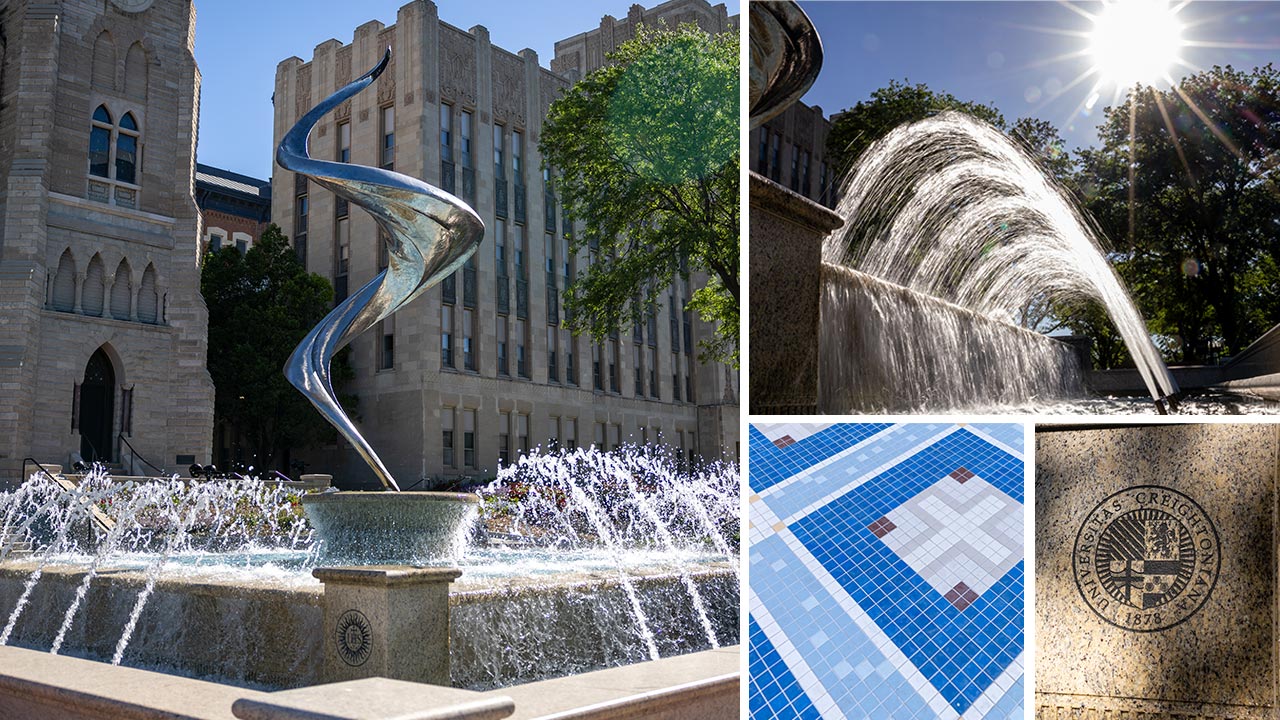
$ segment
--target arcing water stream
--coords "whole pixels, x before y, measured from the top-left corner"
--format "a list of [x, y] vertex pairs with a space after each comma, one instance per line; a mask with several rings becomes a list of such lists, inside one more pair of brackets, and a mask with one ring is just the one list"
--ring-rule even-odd
[[[894, 130], [866, 151], [846, 181], [837, 211], [846, 224], [827, 238], [823, 252], [825, 262], [853, 269], [1004, 322], [1015, 323], [1048, 301], [1087, 297], [1102, 302], [1124, 340], [1152, 397], [1161, 402], [1178, 391], [1137, 311], [1084, 218], [1033, 160], [995, 128], [957, 112], [947, 112]], [[845, 324], [830, 314], [855, 313], [856, 309], [825, 300], [822, 334], [841, 331]], [[926, 383], [933, 374], [901, 366], [894, 375], [901, 384]], [[862, 363], [881, 362], [874, 344], [861, 347]], [[910, 341], [929, 344], [928, 328], [915, 328]], [[914, 394], [926, 397], [933, 387]]]

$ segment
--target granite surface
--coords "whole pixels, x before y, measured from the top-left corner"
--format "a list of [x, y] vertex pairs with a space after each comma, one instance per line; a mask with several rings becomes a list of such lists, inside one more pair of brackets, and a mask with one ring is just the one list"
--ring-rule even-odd
[[[1117, 710], [1158, 717], [1273, 717], [1276, 707], [1276, 479], [1280, 426], [1205, 424], [1085, 429], [1041, 429], [1036, 436], [1035, 532], [1036, 700], [1039, 717], [1058, 717], [1058, 710], [1073, 708], [1071, 717], [1111, 717]], [[1159, 526], [1181, 532], [1181, 575], [1152, 569], [1172, 556], [1158, 557]], [[1102, 545], [1115, 541], [1124, 516], [1130, 518], [1134, 562], [1102, 560]], [[1138, 570], [1136, 584], [1126, 586], [1120, 578], [1129, 570]], [[1121, 597], [1134, 599], [1138, 607], [1115, 608]], [[1110, 592], [1098, 593], [1098, 584], [1110, 583]], [[1169, 515], [1181, 520], [1163, 526]]]
[[843, 224], [838, 216], [825, 208], [752, 172], [750, 176], [750, 288], [750, 413], [787, 413], [812, 414], [816, 409], [818, 376], [818, 331], [822, 241], [829, 232]]

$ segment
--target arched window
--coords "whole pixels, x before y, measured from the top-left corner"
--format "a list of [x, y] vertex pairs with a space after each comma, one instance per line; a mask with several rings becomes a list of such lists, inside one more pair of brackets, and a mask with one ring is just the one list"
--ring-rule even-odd
[[103, 312], [104, 296], [105, 288], [103, 263], [99, 255], [95, 255], [90, 261], [82, 288], [82, 295], [81, 304], [84, 314], [94, 316], [101, 316]]
[[156, 273], [154, 266], [149, 264], [143, 274], [138, 295], [137, 306], [137, 317], [141, 322], [154, 324], [158, 322], [159, 316], [158, 308], [159, 304], [159, 297], [157, 288]]
[[126, 96], [132, 99], [145, 101], [147, 95], [148, 69], [145, 51], [140, 43], [136, 42], [129, 47], [126, 55], [124, 85]]
[[93, 52], [92, 77], [92, 83], [94, 87], [114, 92], [117, 66], [117, 57], [116, 48], [110, 34], [105, 30], [99, 34], [95, 42]]
[[68, 248], [61, 256], [54, 279], [51, 303], [52, 307], [57, 310], [67, 312], [73, 311], [74, 307], [75, 279], [75, 262]]
[[132, 291], [131, 271], [127, 259], [122, 259], [116, 271], [111, 293], [111, 300], [110, 309], [112, 317], [119, 320], [130, 320], [130, 306]]
[[133, 185], [137, 184], [137, 161], [140, 130], [134, 115], [129, 112], [124, 113], [118, 124], [114, 123], [110, 112], [105, 105], [100, 105], [93, 113], [89, 153], [89, 171], [91, 175]]

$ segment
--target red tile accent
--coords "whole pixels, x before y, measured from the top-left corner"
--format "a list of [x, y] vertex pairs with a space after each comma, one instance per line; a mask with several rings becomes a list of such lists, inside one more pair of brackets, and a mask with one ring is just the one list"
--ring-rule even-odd
[[882, 517], [869, 525], [868, 528], [877, 538], [882, 538], [897, 527], [886, 517]]
[[776, 447], [780, 448], [784, 448], [796, 443], [796, 441], [788, 435], [785, 435], [773, 441]]
[[975, 473], [971, 472], [962, 466], [948, 475], [962, 484], [971, 478], [975, 477]]
[[978, 594], [970, 589], [965, 583], [960, 582], [951, 590], [944, 594], [944, 598], [954, 606], [958, 610], [963, 611], [979, 598]]

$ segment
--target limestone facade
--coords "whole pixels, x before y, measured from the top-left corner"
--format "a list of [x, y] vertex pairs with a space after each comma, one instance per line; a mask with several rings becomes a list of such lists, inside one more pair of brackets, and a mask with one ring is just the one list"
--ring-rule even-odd
[[17, 480], [25, 457], [66, 465], [94, 437], [97, 457], [134, 463], [133, 454], [118, 439], [121, 433], [146, 460], [169, 468], [210, 455], [214, 392], [206, 368], [207, 313], [199, 292], [199, 215], [192, 197], [200, 76], [192, 54], [195, 16], [191, 0], [160, 0], [131, 4], [136, 13], [101, 0], [14, 0], [0, 5], [0, 46], [4, 54], [0, 80], [0, 383], [6, 398], [0, 413], [0, 480]]
[[[312, 155], [392, 168], [448, 190], [472, 204], [486, 224], [486, 237], [467, 267], [352, 344], [356, 378], [345, 390], [359, 396], [356, 423], [403, 486], [429, 487], [458, 476], [485, 477], [526, 449], [554, 444], [611, 448], [625, 442], [665, 442], [687, 457], [738, 459], [738, 379], [735, 370], [697, 362], [698, 342], [714, 329], [682, 309], [701, 279], [676, 283], [663, 294], [665, 302], [644, 325], [597, 344], [561, 328], [565, 284], [589, 261], [588, 253], [568, 254], [567, 223], [550, 184], [544, 181], [537, 149], [542, 121], [552, 101], [570, 84], [567, 78], [541, 66], [534, 50], [511, 52], [493, 45], [483, 25], [463, 30], [441, 20], [434, 2], [417, 0], [401, 7], [394, 26], [373, 21], [357, 27], [350, 45], [332, 39], [317, 46], [310, 61], [290, 57], [278, 65], [274, 98], [276, 143], [311, 106], [376, 64], [386, 47], [394, 49], [391, 64], [376, 85], [322, 119], [310, 138]], [[364, 211], [339, 204], [332, 194], [276, 166], [273, 176], [273, 219], [291, 239], [308, 269], [332, 279], [340, 298], [373, 279], [385, 264], [375, 223]], [[333, 472], [343, 487], [373, 481], [372, 474], [351, 449], [337, 446], [302, 456], [316, 472]]]

